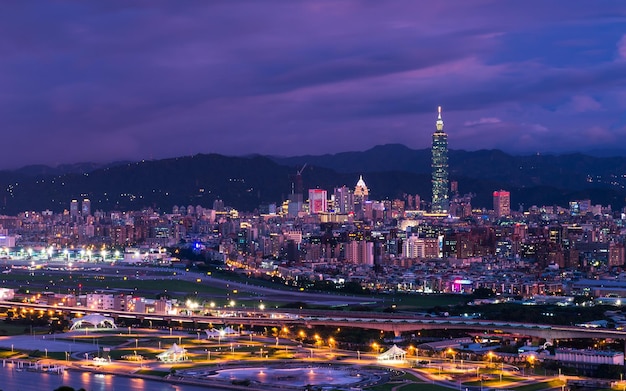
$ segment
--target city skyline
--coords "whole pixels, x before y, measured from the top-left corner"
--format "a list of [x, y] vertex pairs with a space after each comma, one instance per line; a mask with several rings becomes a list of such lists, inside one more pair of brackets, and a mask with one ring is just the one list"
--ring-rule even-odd
[[228, 155], [261, 154], [299, 155], [365, 150], [379, 144], [400, 143], [415, 149], [429, 148], [433, 109], [444, 106], [451, 149], [498, 148], [510, 153], [559, 152], [613, 148], [626, 133], [626, 97], [622, 87], [626, 78], [626, 37], [621, 28], [626, 15], [619, 2], [590, 3], [572, 2], [510, 4], [478, 0], [461, 4], [325, 2], [235, 2], [204, 4], [193, 2], [151, 2], [149, 6], [112, 1], [105, 5], [70, 3], [11, 4], [2, 15], [4, 60], [0, 67], [0, 108], [6, 148], [0, 163], [3, 169], [35, 164], [152, 159], [214, 152]]

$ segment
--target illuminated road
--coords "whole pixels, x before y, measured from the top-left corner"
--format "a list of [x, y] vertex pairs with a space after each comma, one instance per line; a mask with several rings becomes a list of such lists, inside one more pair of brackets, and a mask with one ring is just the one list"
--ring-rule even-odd
[[[82, 263], [71, 272], [67, 270], [49, 270], [44, 268], [33, 271], [14, 269], [8, 274], [3, 275], [5, 287], [22, 287], [26, 285], [44, 290], [48, 287], [52, 290], [76, 289], [76, 283], [68, 280], [62, 282], [53, 276], [67, 276], [71, 274], [83, 276], [96, 276], [105, 278], [109, 277], [117, 279], [125, 277], [130, 281], [184, 281], [192, 283], [199, 282], [204, 285], [230, 291], [237, 290], [240, 296], [246, 294], [266, 301], [289, 302], [302, 302], [310, 304], [338, 305], [357, 305], [381, 301], [381, 299], [368, 297], [337, 294], [300, 291], [292, 289], [277, 289], [245, 282], [233, 281], [218, 278], [202, 273], [190, 271], [181, 268], [161, 267], [139, 267], [105, 263]], [[11, 282], [11, 274], [17, 274], [26, 275], [32, 272], [50, 276], [56, 285], [52, 286], [48, 283], [37, 283]], [[4, 261], [4, 266], [9, 267], [13, 265], [30, 266], [30, 261]], [[47, 262], [50, 267], [60, 268], [66, 266], [66, 261]], [[181, 292], [169, 291], [173, 294], [179, 293], [183, 295], [189, 292]], [[154, 295], [161, 292], [146, 292]]]
[[216, 310], [213, 315], [147, 314], [122, 311], [102, 310], [90, 310], [83, 307], [60, 307], [41, 304], [0, 301], [0, 308], [10, 308], [40, 311], [60, 311], [73, 314], [99, 313], [116, 318], [177, 322], [190, 325], [209, 324], [264, 326], [276, 327], [301, 325], [309, 327], [319, 326], [352, 327], [393, 332], [399, 335], [403, 332], [416, 331], [426, 329], [455, 329], [485, 331], [494, 330], [528, 336], [535, 336], [550, 340], [566, 338], [605, 338], [626, 339], [626, 331], [603, 329], [595, 329], [573, 326], [556, 326], [552, 325], [488, 320], [465, 319], [445, 317], [435, 318], [395, 314], [391, 315], [381, 314], [344, 312], [341, 316], [312, 316], [313, 311], [236, 311], [232, 309]]

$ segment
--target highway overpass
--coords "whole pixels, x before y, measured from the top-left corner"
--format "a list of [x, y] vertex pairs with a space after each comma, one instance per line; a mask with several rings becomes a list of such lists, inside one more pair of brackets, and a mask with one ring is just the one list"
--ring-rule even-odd
[[236, 325], [273, 327], [296, 326], [313, 327], [317, 326], [352, 327], [393, 332], [398, 336], [404, 332], [415, 332], [427, 329], [453, 329], [479, 332], [501, 332], [541, 338], [549, 340], [572, 338], [603, 338], [626, 339], [626, 331], [601, 328], [588, 328], [576, 326], [560, 326], [541, 324], [478, 319], [467, 319], [451, 317], [432, 317], [395, 314], [330, 311], [327, 316], [312, 311], [300, 310], [233, 311], [215, 312], [211, 315], [192, 315], [141, 313], [122, 311], [88, 309], [84, 307], [62, 307], [43, 304], [0, 301], [0, 308], [30, 311], [54, 311], [76, 316], [80, 316], [91, 313], [98, 313], [118, 319], [132, 319], [164, 322], [190, 328], [200, 328], [212, 325]]

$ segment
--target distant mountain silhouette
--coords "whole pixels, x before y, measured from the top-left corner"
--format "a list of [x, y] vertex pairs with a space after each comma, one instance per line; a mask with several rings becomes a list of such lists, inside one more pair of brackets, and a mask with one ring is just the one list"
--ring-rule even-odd
[[16, 174], [35, 177], [40, 176], [55, 176], [74, 173], [86, 173], [94, 171], [98, 169], [112, 167], [131, 163], [128, 161], [120, 161], [122, 162], [104, 163], [106, 164], [98, 163], [84, 163], [66, 164], [53, 167], [42, 165], [31, 165], [23, 167], [13, 171]]
[[595, 149], [587, 151], [586, 152], [585, 154], [592, 156], [599, 157], [626, 157], [626, 149]]
[[[150, 161], [101, 165], [88, 163], [58, 167], [32, 166], [12, 171], [0, 171], [0, 213], [15, 214], [22, 211], [50, 209], [57, 212], [68, 208], [72, 199], [91, 198], [93, 209], [112, 210], [137, 210], [148, 206], [169, 212], [174, 205], [199, 205], [210, 207], [216, 198], [224, 199], [225, 203], [243, 211], [252, 211], [261, 204], [278, 203], [287, 198], [296, 169], [307, 163], [302, 175], [305, 188], [323, 188], [332, 193], [333, 188], [343, 185], [353, 188], [361, 173], [371, 190], [371, 197], [375, 199], [401, 198], [405, 194], [419, 194], [423, 200], [430, 201], [431, 186], [429, 150], [413, 150], [401, 145], [383, 145], [361, 152], [348, 152], [332, 155], [288, 157], [265, 157], [261, 156], [233, 157], [211, 154]], [[512, 156], [497, 150], [450, 151], [450, 179], [458, 181], [461, 193], [476, 193], [473, 206], [492, 208], [492, 191], [502, 188], [510, 191], [513, 210], [519, 205], [566, 205], [569, 200], [588, 198], [595, 204], [610, 204], [617, 209], [624, 206], [626, 193], [624, 189], [626, 158], [599, 158], [580, 154]]]
[[[595, 157], [581, 154], [512, 156], [499, 150], [481, 150], [477, 151], [449, 150], [449, 163], [450, 179], [466, 178], [481, 179], [502, 183], [505, 188], [520, 187], [546, 186], [572, 190], [580, 190], [600, 187], [620, 191], [622, 185], [611, 185], [612, 180], [626, 173], [626, 157]], [[364, 152], [346, 152], [333, 155], [287, 157], [289, 158], [272, 157], [278, 164], [301, 165], [306, 162], [314, 165], [328, 168], [343, 172], [367, 172], [400, 171], [422, 174], [430, 174], [431, 154], [429, 149], [413, 150], [402, 145], [390, 144], [375, 147]]]

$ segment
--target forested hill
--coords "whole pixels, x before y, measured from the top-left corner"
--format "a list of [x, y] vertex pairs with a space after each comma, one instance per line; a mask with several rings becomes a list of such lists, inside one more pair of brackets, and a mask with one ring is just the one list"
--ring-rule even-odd
[[[91, 198], [92, 209], [113, 210], [132, 210], [150, 207], [168, 211], [175, 205], [199, 205], [210, 207], [216, 198], [222, 199], [227, 204], [244, 211], [252, 211], [262, 204], [279, 203], [288, 197], [296, 170], [307, 164], [302, 174], [305, 189], [314, 188], [326, 189], [331, 193], [333, 188], [342, 185], [353, 187], [362, 174], [374, 199], [393, 199], [408, 194], [418, 194], [425, 200], [430, 200], [430, 150], [414, 150], [398, 145], [384, 145], [362, 152], [353, 152], [331, 155], [282, 158], [257, 156], [247, 157], [232, 157], [215, 154], [206, 154], [168, 159], [104, 165], [77, 164], [65, 166], [61, 169], [39, 166], [12, 171], [0, 171], [0, 213], [12, 215], [27, 210], [46, 210], [61, 211], [69, 208], [70, 199]], [[475, 193], [474, 206], [491, 208], [491, 192], [501, 188], [510, 190], [514, 210], [521, 202], [525, 205], [566, 205], [569, 200], [588, 198], [595, 204], [610, 204], [617, 208], [625, 205], [626, 158], [600, 158], [577, 154], [554, 156], [549, 155], [513, 156], [494, 150], [484, 151], [450, 151], [450, 180], [458, 180], [461, 193]]]

